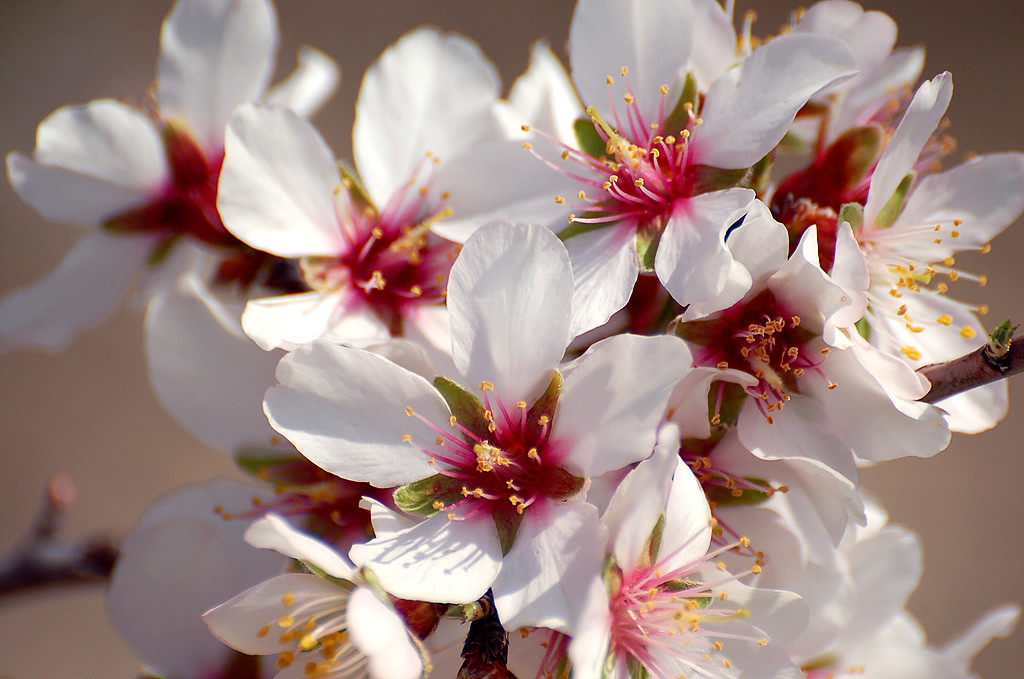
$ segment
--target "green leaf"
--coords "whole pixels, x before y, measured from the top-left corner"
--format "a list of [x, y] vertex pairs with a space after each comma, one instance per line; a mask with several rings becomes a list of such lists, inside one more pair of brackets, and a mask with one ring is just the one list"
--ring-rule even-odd
[[579, 149], [589, 156], [598, 159], [603, 159], [607, 157], [607, 144], [598, 131], [595, 123], [591, 117], [587, 116], [583, 116], [574, 121], [573, 126]]
[[[699, 93], [696, 79], [692, 73], [688, 73], [680, 96], [671, 112], [664, 120], [661, 128], [664, 135], [677, 135], [690, 126], [690, 111], [695, 113], [699, 106]], [[686, 104], [690, 104], [688, 112]]]
[[398, 488], [394, 493], [395, 504], [401, 510], [409, 514], [420, 516], [432, 516], [441, 510], [434, 506], [434, 502], [441, 501], [446, 507], [463, 498], [462, 491], [465, 484], [462, 480], [440, 474], [436, 474]]
[[882, 208], [876, 218], [875, 222], [875, 226], [881, 228], [886, 228], [892, 225], [902, 211], [905, 205], [906, 199], [914, 179], [914, 173], [910, 173], [903, 177], [903, 178], [894, 192]]
[[[730, 507], [755, 505], [766, 501], [771, 497], [770, 493], [752, 489], [729, 489], [715, 485], [707, 485], [705, 489], [705, 494], [708, 500], [713, 506], [721, 507], [732, 506]], [[745, 479], [757, 486], [769, 487], [769, 483], [765, 480], [750, 477]]]
[[439, 376], [433, 380], [433, 385], [441, 394], [458, 422], [481, 440], [486, 440], [490, 437], [489, 424], [485, 416], [485, 408], [481, 402], [474, 394], [455, 382], [447, 378]]

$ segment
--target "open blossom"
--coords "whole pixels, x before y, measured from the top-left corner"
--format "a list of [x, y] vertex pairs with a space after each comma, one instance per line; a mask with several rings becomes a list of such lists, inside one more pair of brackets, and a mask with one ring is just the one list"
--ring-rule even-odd
[[[756, 455], [767, 460], [805, 458], [819, 462], [855, 485], [858, 477], [856, 467], [859, 460], [880, 461], [908, 455], [929, 456], [946, 447], [950, 434], [937, 410], [914, 400], [924, 395], [925, 385], [906, 365], [839, 331], [864, 308], [853, 294], [820, 269], [815, 229], [806, 230], [794, 253], [788, 257], [785, 229], [771, 218], [762, 203], [730, 236], [734, 252], [755, 279], [750, 291], [732, 307], [707, 315], [692, 307], [676, 323], [675, 332], [693, 346], [695, 366], [727, 372], [740, 387], [741, 405], [730, 405], [740, 442]], [[862, 271], [865, 264], [848, 226], [839, 231], [833, 273]], [[716, 413], [712, 413], [712, 424], [720, 424], [727, 382], [719, 381]]]
[[269, 390], [264, 404], [272, 425], [318, 465], [342, 477], [383, 487], [400, 486], [395, 501], [411, 517], [379, 510], [373, 517], [376, 539], [351, 551], [355, 563], [370, 567], [388, 592], [406, 599], [458, 603], [476, 600], [491, 587], [499, 617], [506, 626], [541, 625], [564, 629], [572, 623], [580, 583], [570, 574], [595, 559], [596, 508], [580, 500], [588, 478], [646, 458], [653, 448], [656, 427], [671, 389], [689, 367], [690, 355], [676, 338], [621, 336], [597, 344], [564, 370], [559, 364], [568, 343], [572, 280], [567, 254], [554, 235], [544, 228], [495, 224], [481, 229], [468, 240], [452, 271], [449, 289], [453, 357], [459, 376], [429, 381], [373, 354], [320, 341], [298, 349], [283, 360], [278, 371], [279, 386]]
[[[632, 677], [639, 666], [650, 677], [701, 676], [742, 677], [800, 677], [800, 673], [781, 646], [800, 631], [808, 615], [794, 594], [746, 588], [721, 568], [709, 563], [726, 549], [708, 553], [711, 535], [711, 513], [698, 481], [676, 454], [679, 434], [670, 424], [655, 453], [622, 481], [602, 519], [608, 538], [608, 557], [601, 574], [595, 573], [581, 625], [568, 647], [574, 677], [599, 679]], [[750, 546], [745, 539], [729, 547]], [[760, 572], [761, 566], [753, 563], [750, 573]]]
[[737, 212], [747, 207], [755, 195], [738, 180], [779, 143], [800, 107], [818, 90], [853, 73], [852, 58], [839, 40], [817, 35], [783, 36], [770, 41], [737, 63], [735, 35], [722, 9], [712, 2], [669, 1], [628, 4], [594, 0], [578, 2], [570, 35], [571, 74], [592, 122], [578, 148], [560, 143], [561, 162], [544, 152], [549, 140], [538, 139], [538, 155], [577, 182], [570, 195], [556, 198], [571, 207], [570, 226], [563, 232], [582, 302], [574, 313], [576, 327], [582, 330], [599, 325], [627, 302], [639, 272], [655, 273], [679, 304], [718, 304], [720, 309], [736, 301], [750, 283], [749, 275], [731, 254], [725, 238]]
[[269, 515], [254, 524], [246, 533], [246, 540], [254, 546], [274, 550], [315, 567], [332, 578], [306, 573], [286, 573], [260, 583], [204, 614], [202, 618], [217, 637], [237, 650], [253, 655], [276, 655], [277, 679], [312, 677], [327, 679], [414, 679], [425, 674], [424, 660], [402, 617], [365, 582], [347, 559], [327, 545], [292, 528], [278, 516]]
[[40, 124], [32, 157], [13, 152], [7, 156], [8, 176], [18, 195], [47, 219], [95, 227], [83, 237], [51, 275], [35, 285], [7, 296], [0, 304], [0, 345], [60, 349], [80, 330], [109, 316], [140, 273], [162, 260], [181, 240], [199, 247], [189, 248], [187, 265], [213, 267], [216, 281], [246, 285], [256, 279], [273, 279], [272, 262], [240, 243], [224, 229], [216, 209], [217, 180], [223, 156], [224, 128], [232, 111], [240, 104], [259, 98], [287, 105], [304, 114], [312, 113], [332, 91], [337, 78], [336, 66], [325, 56], [308, 48], [300, 53], [300, 67], [289, 79], [267, 91], [275, 56], [278, 29], [270, 0], [179, 0], [163, 24], [157, 79], [151, 103], [142, 110], [108, 98], [59, 109]]

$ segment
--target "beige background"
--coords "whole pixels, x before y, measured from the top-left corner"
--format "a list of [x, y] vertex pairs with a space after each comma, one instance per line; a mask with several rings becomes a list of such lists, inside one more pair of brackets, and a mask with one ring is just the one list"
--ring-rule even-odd
[[[161, 411], [147, 386], [141, 348], [140, 317], [127, 312], [83, 336], [58, 357], [21, 351], [0, 358], [0, 545], [10, 544], [29, 522], [46, 479], [55, 471], [68, 471], [78, 482], [80, 503], [67, 528], [71, 536], [103, 529], [128, 531], [146, 505], [162, 491], [233, 471], [228, 459], [194, 442]], [[1020, 439], [1024, 405], [1024, 376], [1012, 385], [1015, 404], [1005, 425], [984, 435], [956, 438], [950, 448], [931, 461], [908, 460], [865, 472], [865, 486], [883, 496], [894, 519], [921, 531], [927, 558], [922, 586], [910, 604], [936, 642], [944, 642], [983, 611], [1004, 600], [1024, 601], [1020, 538], [1024, 523]], [[137, 100], [153, 78], [160, 21], [172, 3], [168, 0], [0, 0], [0, 151], [32, 149], [36, 124], [56, 107], [106, 96]], [[279, 0], [282, 31], [281, 72], [292, 69], [296, 47], [307, 42], [336, 57], [344, 69], [341, 91], [315, 121], [339, 156], [348, 157], [353, 105], [362, 71], [377, 54], [404, 31], [426, 21], [471, 35], [497, 61], [507, 84], [526, 66], [528, 44], [545, 36], [562, 51], [572, 6], [569, 1], [416, 0]], [[879, 0], [874, 7], [891, 13], [901, 26], [901, 43], [928, 45], [927, 77], [948, 68], [955, 75], [956, 91], [949, 115], [962, 153], [1024, 148], [1024, 92], [1020, 79], [1024, 50], [1018, 27], [1024, 24], [1024, 3], [989, 0]], [[106, 623], [98, 587], [0, 601], [0, 678], [118, 678], [135, 676], [137, 663]], [[0, 186], [0, 292], [33, 281], [52, 269], [75, 240], [75, 228], [45, 222], [26, 207], [4, 182]], [[997, 240], [992, 255], [959, 261], [966, 268], [988, 272], [991, 283], [984, 291], [964, 282], [954, 292], [992, 305], [991, 323], [1010, 315], [1024, 321], [1020, 256], [1024, 249], [1021, 225]], [[1024, 631], [992, 645], [975, 665], [988, 678], [1020, 676], [1024, 661]], [[740, 12], [756, 1], [758, 33], [771, 32], [784, 18], [786, 8], [767, 0], [739, 1]]]

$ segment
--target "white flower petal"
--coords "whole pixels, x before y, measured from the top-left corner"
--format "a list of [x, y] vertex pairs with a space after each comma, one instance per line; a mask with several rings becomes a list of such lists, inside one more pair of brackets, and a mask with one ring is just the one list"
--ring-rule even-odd
[[264, 407], [272, 426], [288, 438], [309, 459], [326, 470], [349, 480], [368, 482], [379, 487], [398, 486], [431, 476], [434, 472], [427, 456], [417, 452], [413, 445], [402, 440], [403, 434], [410, 433], [415, 441], [432, 441], [437, 434], [416, 418], [405, 415], [407, 406], [436, 425], [446, 425], [450, 414], [444, 400], [426, 380], [371, 353], [318, 340], [299, 348], [284, 358], [278, 366], [277, 377], [281, 384], [267, 391]]
[[273, 514], [268, 514], [254, 522], [245, 533], [245, 541], [256, 548], [273, 550], [283, 555], [309, 563], [334, 577], [352, 581], [356, 570], [350, 561], [333, 547], [318, 539], [295, 528], [280, 516]]
[[247, 587], [279, 573], [287, 561], [278, 554], [256, 551], [241, 541], [241, 535], [249, 523], [242, 520], [226, 520], [214, 512], [214, 506], [247, 508], [260, 490], [238, 482], [220, 482], [190, 488], [162, 499], [148, 511], [138, 529], [125, 540], [107, 592], [106, 602], [111, 621], [139, 657], [149, 666], [164, 676], [213, 676], [222, 672], [231, 652], [210, 635], [199, 617], [203, 612]]
[[564, 461], [565, 470], [582, 477], [596, 476], [646, 458], [653, 452], [657, 437], [657, 425], [664, 414], [668, 398], [676, 384], [690, 369], [691, 355], [684, 342], [671, 336], [642, 337], [633, 335], [618, 335], [597, 343], [575, 362], [567, 377], [554, 419], [552, 440], [565, 441], [568, 448]]
[[534, 44], [531, 49], [528, 70], [513, 83], [508, 98], [508, 106], [504, 114], [507, 118], [508, 134], [515, 136], [520, 135], [520, 125], [527, 124], [551, 135], [563, 143], [575, 146], [576, 138], [573, 126], [574, 121], [582, 115], [583, 107], [566, 70], [551, 50], [547, 42], [542, 40]]
[[169, 169], [160, 133], [148, 117], [118, 101], [103, 99], [85, 105], [58, 109], [44, 120], [37, 129], [36, 146], [32, 158], [16, 153], [8, 154], [7, 166], [10, 182], [20, 197], [47, 219], [84, 224], [96, 224], [153, 200], [164, 182], [169, 180]]
[[737, 35], [730, 15], [717, 0], [693, 0], [695, 15], [694, 44], [689, 60], [691, 68], [698, 81], [698, 88], [705, 93], [712, 83], [737, 62]]
[[889, 200], [904, 177], [912, 171], [925, 145], [937, 127], [950, 102], [953, 88], [951, 76], [947, 71], [920, 86], [873, 172], [868, 197], [864, 209], [864, 224], [873, 225], [879, 213]]
[[712, 536], [711, 511], [700, 483], [688, 465], [681, 458], [676, 461], [674, 472], [671, 477], [664, 509], [665, 521], [658, 556], [664, 570], [681, 567], [703, 558], [707, 552]]
[[335, 192], [343, 190], [334, 157], [326, 143], [309, 123], [289, 109], [255, 104], [242, 107], [231, 119], [225, 142], [225, 158], [220, 177], [217, 206], [226, 227], [233, 235], [255, 248], [284, 257], [298, 257], [310, 255], [337, 256], [345, 247], [336, 207]]
[[416, 679], [424, 673], [423, 663], [419, 652], [412, 642], [405, 624], [401, 617], [382, 602], [367, 587], [358, 587], [352, 592], [347, 609], [348, 629], [353, 645], [369, 659], [369, 674], [372, 679]]
[[217, 300], [195, 275], [187, 274], [172, 287], [164, 288], [148, 305], [145, 322], [145, 349], [150, 379], [160, 403], [182, 426], [203, 443], [223, 452], [233, 453], [246, 444], [267, 444], [275, 435], [262, 412], [262, 393], [274, 383], [274, 370], [282, 354], [263, 351], [242, 333], [239, 321], [240, 306]]
[[465, 386], [475, 389], [482, 381], [493, 382], [497, 396], [509, 405], [523, 399], [530, 404], [550, 382], [552, 369], [556, 369], [568, 344], [572, 280], [569, 259], [564, 247], [552, 232], [540, 226], [495, 223], [481, 228], [468, 240], [451, 270], [448, 291], [448, 303], [452, 326], [452, 356], [457, 367], [466, 379]]
[[605, 667], [611, 644], [612, 627], [614, 619], [609, 607], [607, 588], [601, 578], [596, 575], [587, 582], [588, 588], [579, 627], [573, 635], [568, 648], [568, 656], [572, 665], [573, 677], [577, 679], [606, 679]]
[[[204, 613], [202, 619], [216, 637], [233, 648], [252, 655], [268, 655], [277, 653], [287, 648], [279, 639], [281, 635], [276, 621], [290, 614], [297, 608], [312, 601], [337, 600], [339, 608], [345, 605], [345, 599], [350, 597], [344, 589], [318, 576], [304, 573], [286, 573], [260, 583]], [[286, 606], [282, 600], [289, 595], [295, 600], [292, 606]], [[265, 626], [272, 626], [269, 633], [263, 632]]]
[[224, 129], [233, 110], [243, 103], [256, 100], [266, 89], [273, 66], [277, 40], [277, 23], [273, 8], [268, 0], [178, 0], [162, 27], [157, 80], [157, 97], [162, 117], [169, 119], [180, 118], [189, 128], [202, 148], [210, 154], [219, 152], [223, 144]]
[[585, 502], [545, 502], [531, 505], [526, 511], [513, 543], [492, 586], [496, 610], [503, 625], [508, 629], [523, 627], [543, 627], [570, 633], [577, 623], [584, 598], [586, 580], [577, 575], [597, 571], [602, 561], [604, 538], [601, 534], [596, 508]]
[[708, 92], [700, 116], [705, 122], [695, 130], [691, 150], [691, 162], [729, 169], [750, 167], [773, 149], [784, 136], [798, 111], [811, 96], [821, 89], [855, 72], [852, 57], [841, 41], [817, 35], [784, 35], [773, 39], [753, 52], [737, 69], [727, 72], [714, 83]]
[[242, 316], [242, 326], [246, 334], [265, 350], [280, 348], [290, 350], [320, 338], [333, 338], [348, 343], [359, 345], [387, 340], [390, 336], [388, 329], [370, 308], [363, 305], [346, 306], [345, 299], [350, 296], [347, 290], [328, 292], [308, 292], [249, 301]]
[[365, 74], [358, 98], [353, 133], [353, 151], [359, 174], [371, 198], [380, 206], [412, 177], [429, 152], [445, 161], [472, 144], [496, 136], [499, 127], [491, 109], [499, 94], [499, 76], [477, 45], [460, 35], [440, 32], [433, 28], [420, 28], [405, 35], [385, 51]]
[[619, 84], [611, 101], [606, 78], [610, 76], [618, 80], [624, 67], [629, 69], [629, 79], [645, 124], [656, 122], [661, 97], [659, 88], [664, 85], [670, 88], [666, 101], [666, 109], [671, 110], [679, 96], [694, 38], [694, 10], [687, 0], [647, 0], [643, 2], [623, 2], [619, 0], [581, 0], [576, 6], [570, 31], [569, 50], [573, 79], [584, 103], [597, 108], [612, 126], [618, 127], [616, 119], [625, 123], [627, 105], [621, 100], [626, 90]]
[[639, 265], [635, 240], [635, 225], [631, 223], [614, 225], [578, 235], [564, 242], [571, 261], [575, 287], [572, 303], [572, 321], [569, 335], [575, 337], [604, 324], [628, 302], [639, 273]]
[[677, 201], [660, 241], [655, 259], [655, 268], [659, 278], [676, 301], [682, 305], [691, 305], [704, 314], [726, 308], [740, 300], [750, 287], [751, 277], [745, 268], [735, 260], [725, 240], [728, 229], [749, 207], [754, 198], [754, 191], [737, 188], [703, 194], [692, 198]]
[[308, 118], [315, 114], [335, 90], [340, 79], [340, 70], [334, 60], [319, 50], [304, 45], [298, 52], [298, 66], [286, 79], [273, 86], [262, 99], [266, 103], [289, 108], [303, 117]]
[[369, 543], [353, 546], [349, 555], [358, 566], [370, 568], [385, 590], [396, 597], [421, 601], [456, 603], [468, 603], [481, 597], [493, 583], [502, 564], [502, 556], [495, 526], [490, 516], [460, 517], [449, 518], [447, 513], [441, 512], [400, 532], [380, 534]]
[[17, 347], [29, 347], [57, 351], [63, 349], [79, 331], [96, 325], [114, 313], [134, 279], [141, 273], [156, 241], [153, 237], [117, 237], [100, 231], [84, 236], [47, 277], [27, 287], [7, 294], [0, 302], [0, 352]]

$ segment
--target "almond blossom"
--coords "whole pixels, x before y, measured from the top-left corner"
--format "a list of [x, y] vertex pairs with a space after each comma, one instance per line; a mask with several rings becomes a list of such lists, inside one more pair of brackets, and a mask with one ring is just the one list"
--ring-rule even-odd
[[646, 458], [653, 448], [656, 426], [672, 387], [689, 367], [690, 355], [676, 338], [621, 336], [596, 344], [578, 360], [560, 369], [560, 361], [570, 338], [569, 317], [573, 286], [567, 254], [555, 236], [541, 227], [492, 224], [471, 236], [451, 272], [448, 301], [452, 325], [452, 354], [459, 376], [430, 381], [373, 354], [320, 341], [300, 348], [283, 359], [277, 373], [281, 384], [267, 392], [265, 407], [272, 425], [317, 465], [342, 477], [382, 487], [399, 486], [395, 502], [412, 519], [380, 509], [372, 515], [377, 538], [350, 551], [355, 563], [371, 568], [387, 591], [401, 598], [459, 603], [473, 601], [491, 588], [502, 623], [566, 628], [573, 623], [578, 584], [568, 574], [595, 559], [596, 509], [580, 500], [588, 478]]
[[178, 266], [213, 268], [210, 276], [221, 282], [247, 285], [255, 279], [273, 281], [273, 263], [240, 243], [224, 229], [214, 203], [223, 154], [224, 127], [237, 105], [262, 97], [310, 115], [333, 90], [338, 73], [331, 59], [309, 47], [300, 52], [298, 71], [273, 89], [267, 89], [275, 58], [277, 35], [276, 18], [270, 0], [179, 0], [163, 24], [157, 78], [151, 101], [140, 109], [109, 98], [59, 109], [40, 124], [32, 157], [15, 152], [7, 156], [8, 176], [18, 195], [47, 219], [91, 227], [52, 274], [33, 286], [14, 292], [0, 301], [0, 343], [5, 349], [20, 346], [59, 350], [79, 331], [108, 317], [141, 273], [164, 261], [179, 240], [191, 244]]

